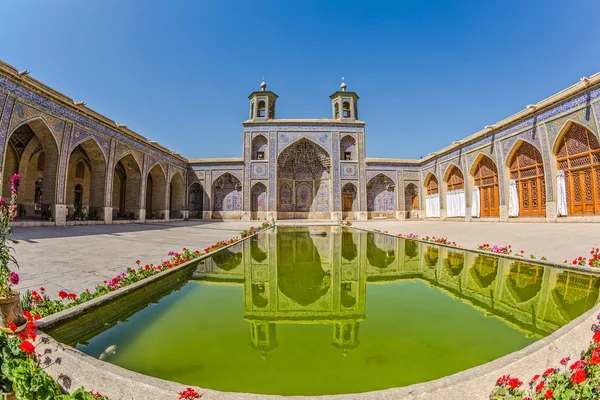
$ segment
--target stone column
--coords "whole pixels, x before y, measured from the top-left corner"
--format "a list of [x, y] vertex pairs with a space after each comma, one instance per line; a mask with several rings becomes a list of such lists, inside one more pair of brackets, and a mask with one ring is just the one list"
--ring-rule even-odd
[[57, 226], [62, 226], [66, 225], [67, 209], [65, 202], [65, 190], [67, 179], [67, 161], [70, 153], [69, 148], [73, 127], [72, 123], [67, 123], [61, 145], [61, 149], [59, 153], [59, 159], [57, 167], [55, 203], [52, 207], [52, 215]]

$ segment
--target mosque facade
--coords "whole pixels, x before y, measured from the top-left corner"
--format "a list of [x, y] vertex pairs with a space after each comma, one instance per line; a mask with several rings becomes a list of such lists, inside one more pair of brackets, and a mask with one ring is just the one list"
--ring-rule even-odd
[[439, 151], [417, 160], [366, 158], [366, 122], [359, 120], [359, 95], [347, 89], [345, 82], [331, 97], [331, 119], [277, 119], [277, 96], [262, 83], [260, 89], [249, 96], [248, 120], [243, 122], [243, 154], [240, 158], [187, 159], [115, 122], [34, 79], [29, 73], [0, 62], [0, 136], [2, 197], [10, 194], [10, 178], [15, 172], [21, 174], [22, 184], [18, 202], [16, 225], [69, 225], [87, 223], [122, 223], [187, 219], [264, 220], [293, 219], [441, 219], [503, 221], [522, 219], [541, 221], [600, 221], [600, 72], [556, 94]]

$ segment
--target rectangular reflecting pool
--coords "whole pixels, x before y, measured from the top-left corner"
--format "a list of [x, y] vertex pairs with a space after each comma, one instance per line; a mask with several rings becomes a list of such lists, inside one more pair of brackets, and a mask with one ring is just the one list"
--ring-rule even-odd
[[354, 393], [407, 385], [437, 379], [490, 361], [525, 347], [562, 326], [598, 303], [600, 280], [597, 275], [549, 267], [529, 262], [512, 260], [351, 229], [313, 226], [271, 229], [168, 276], [140, 290], [48, 331], [54, 338], [93, 356], [136, 372], [186, 384], [226, 391], [294, 395]]

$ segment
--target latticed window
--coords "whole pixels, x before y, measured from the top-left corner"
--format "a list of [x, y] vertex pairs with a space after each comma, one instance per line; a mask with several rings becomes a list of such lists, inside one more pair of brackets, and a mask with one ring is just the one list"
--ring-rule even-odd
[[474, 176], [475, 185], [479, 187], [480, 195], [480, 215], [485, 217], [490, 216], [499, 216], [499, 197], [498, 174], [496, 165], [489, 157], [483, 156], [479, 161], [475, 169]]
[[557, 157], [558, 169], [565, 171], [568, 213], [572, 215], [591, 214], [600, 214], [600, 145], [595, 135], [583, 126], [573, 123], [560, 139], [558, 144]]
[[509, 165], [511, 179], [517, 181], [518, 193], [520, 205], [519, 212], [519, 216], [544, 216], [546, 201], [544, 171], [542, 157], [539, 151], [531, 144], [523, 141], [513, 155]]
[[447, 188], [448, 192], [464, 189], [464, 178], [462, 172], [455, 166], [453, 166], [448, 176], [447, 181]]
[[425, 183], [427, 195], [436, 194], [440, 193], [439, 192], [439, 185], [437, 180], [432, 174]]

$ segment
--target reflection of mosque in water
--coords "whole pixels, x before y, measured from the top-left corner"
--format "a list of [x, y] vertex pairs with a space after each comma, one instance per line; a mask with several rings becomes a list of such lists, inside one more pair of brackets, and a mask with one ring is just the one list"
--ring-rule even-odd
[[303, 227], [271, 230], [223, 251], [200, 264], [192, 279], [243, 285], [245, 318], [251, 325], [251, 346], [265, 354], [278, 346], [276, 335], [276, 324], [333, 324], [333, 345], [346, 352], [359, 345], [359, 322], [365, 319], [366, 283], [384, 283], [418, 279], [490, 315], [496, 316], [512, 326], [533, 335], [547, 335], [581, 314], [599, 302], [600, 280], [598, 276], [499, 258], [382, 235], [332, 227]]

